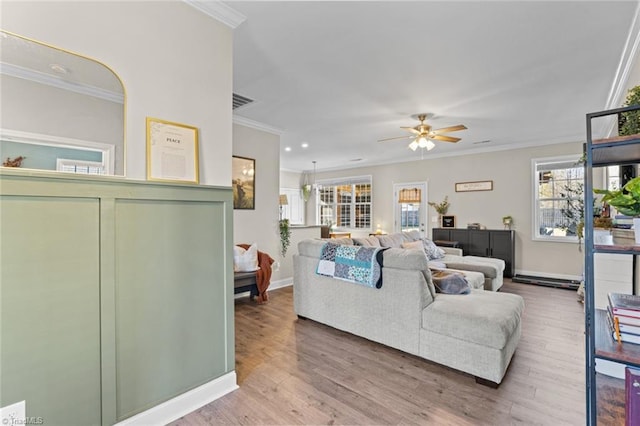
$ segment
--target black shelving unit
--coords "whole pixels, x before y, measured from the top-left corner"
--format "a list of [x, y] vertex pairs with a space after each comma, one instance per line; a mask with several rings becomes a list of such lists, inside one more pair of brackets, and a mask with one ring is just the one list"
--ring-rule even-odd
[[616, 120], [620, 113], [640, 110], [640, 105], [586, 114], [587, 130], [585, 179], [585, 326], [586, 352], [586, 401], [587, 425], [597, 425], [597, 390], [595, 365], [596, 359], [602, 359], [632, 366], [640, 367], [640, 345], [614, 342], [608, 330], [604, 311], [595, 309], [594, 292], [595, 287], [594, 276], [594, 253], [612, 253], [635, 256], [640, 254], [640, 247], [627, 242], [621, 244], [615, 240], [611, 245], [594, 245], [593, 202], [594, 198], [593, 187], [593, 168], [614, 165], [640, 164], [640, 135], [623, 136], [594, 140], [592, 130], [592, 120], [613, 115]]

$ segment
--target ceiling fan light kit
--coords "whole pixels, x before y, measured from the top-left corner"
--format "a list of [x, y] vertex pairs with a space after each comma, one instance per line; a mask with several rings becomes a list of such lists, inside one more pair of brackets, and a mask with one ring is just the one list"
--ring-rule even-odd
[[433, 149], [435, 147], [435, 143], [431, 140], [424, 137], [419, 137], [415, 139], [409, 144], [409, 148], [414, 151], [418, 148], [422, 148], [422, 149], [426, 148], [428, 151]]
[[420, 122], [420, 124], [414, 127], [400, 127], [412, 133], [411, 135], [384, 139], [378, 141], [380, 142], [399, 139], [414, 138], [408, 147], [413, 151], [415, 151], [419, 148], [430, 150], [434, 148], [435, 146], [434, 140], [455, 143], [462, 139], [441, 134], [444, 133], [468, 129], [463, 125], [457, 125], [433, 130], [431, 125], [423, 123], [429, 114], [418, 114], [417, 117]]

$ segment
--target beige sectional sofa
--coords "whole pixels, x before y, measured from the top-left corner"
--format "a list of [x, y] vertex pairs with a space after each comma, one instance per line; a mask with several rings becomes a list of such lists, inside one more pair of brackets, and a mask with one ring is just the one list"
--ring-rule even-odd
[[383, 251], [382, 285], [379, 289], [348, 282], [316, 273], [324, 240], [310, 239], [300, 242], [294, 258], [294, 310], [299, 317], [313, 320], [330, 326], [473, 375], [478, 382], [497, 386], [502, 380], [519, 341], [521, 332], [520, 318], [524, 307], [524, 300], [518, 295], [474, 289], [467, 295], [453, 295], [436, 293], [428, 266], [427, 258], [419, 251], [393, 248]]
[[[445, 253], [444, 257], [433, 262], [435, 264], [442, 264], [448, 269], [463, 271], [467, 275], [476, 276], [470, 272], [477, 273], [481, 273], [484, 277], [484, 290], [497, 291], [503, 286], [503, 277], [505, 266], [504, 260], [495, 258], [471, 256], [463, 256], [463, 250], [458, 248], [440, 247]], [[421, 237], [417, 231], [402, 233], [394, 233], [387, 235], [380, 235], [363, 238], [353, 238], [353, 242], [358, 245], [369, 246], [376, 246], [402, 248], [403, 243], [419, 240]], [[474, 285], [472, 283], [472, 288], [483, 288]]]

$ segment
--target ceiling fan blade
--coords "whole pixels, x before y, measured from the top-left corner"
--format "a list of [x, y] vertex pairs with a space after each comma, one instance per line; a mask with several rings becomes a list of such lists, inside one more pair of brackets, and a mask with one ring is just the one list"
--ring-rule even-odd
[[420, 134], [420, 131], [417, 129], [413, 127], [399, 127], [402, 129], [412, 132], [416, 134]]
[[452, 126], [433, 130], [433, 132], [437, 134], [440, 133], [445, 133], [467, 129], [467, 127], [463, 125], [455, 125], [457, 126]]
[[378, 142], [390, 141], [392, 140], [403, 139], [415, 137], [412, 135], [405, 135], [407, 136], [403, 136], [397, 137], [389, 138], [378, 140]]
[[462, 139], [460, 138], [452, 137], [443, 135], [434, 135], [431, 139], [448, 142], [457, 142]]

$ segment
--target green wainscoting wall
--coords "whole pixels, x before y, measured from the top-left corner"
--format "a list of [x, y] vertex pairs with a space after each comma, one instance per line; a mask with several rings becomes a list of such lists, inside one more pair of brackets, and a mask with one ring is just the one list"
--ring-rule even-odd
[[85, 176], [3, 169], [0, 173], [0, 407], [26, 400], [27, 417], [41, 417], [46, 425], [111, 425], [233, 371], [234, 361], [232, 234], [232, 193], [230, 188], [131, 181], [119, 178]]

